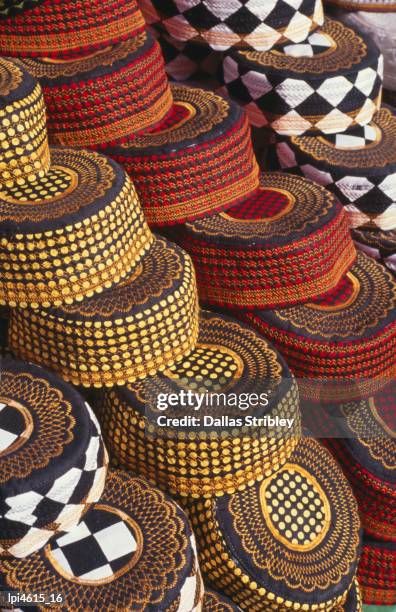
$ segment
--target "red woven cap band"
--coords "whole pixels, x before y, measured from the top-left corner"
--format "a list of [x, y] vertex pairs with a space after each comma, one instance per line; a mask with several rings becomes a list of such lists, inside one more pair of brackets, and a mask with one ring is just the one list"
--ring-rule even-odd
[[75, 61], [59, 61], [31, 58], [23, 60], [24, 66], [39, 80], [43, 90], [47, 108], [48, 130], [53, 143], [74, 146], [94, 147], [106, 141], [115, 141], [159, 123], [172, 106], [172, 97], [159, 46], [150, 34], [143, 33], [131, 39]]
[[61, 58], [88, 52], [131, 38], [144, 31], [145, 22], [135, 0], [74, 0], [69, 6], [62, 0], [48, 0], [38, 4], [32, 9], [17, 15], [12, 15], [7, 19], [0, 20], [0, 53], [4, 55], [24, 57], [45, 56]]
[[241, 203], [218, 215], [189, 224], [180, 230], [180, 242], [191, 255], [196, 267], [201, 300], [215, 306], [235, 308], [263, 308], [304, 302], [336, 286], [355, 260], [356, 253], [350, 236], [346, 216], [333, 197], [320, 187], [304, 179], [285, 174], [273, 174], [261, 175], [259, 189]]
[[169, 225], [195, 219], [214, 212], [223, 210], [244, 199], [257, 189], [259, 169], [255, 159], [250, 137], [250, 129], [245, 115], [237, 105], [211, 92], [179, 85], [172, 85], [174, 105], [162, 123], [156, 128], [127, 140], [118, 146], [107, 147], [103, 150], [125, 167], [136, 185], [148, 222], [158, 226]]
[[396, 604], [396, 545], [376, 542], [377, 541], [365, 540], [363, 547], [358, 572], [358, 577], [362, 592], [363, 603], [370, 605], [387, 605], [392, 606]]

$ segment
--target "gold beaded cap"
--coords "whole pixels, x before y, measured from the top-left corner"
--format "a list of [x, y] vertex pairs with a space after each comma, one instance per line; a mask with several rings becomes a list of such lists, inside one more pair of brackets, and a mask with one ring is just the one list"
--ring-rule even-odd
[[[177, 246], [162, 239], [157, 239], [147, 254], [124, 281], [119, 283], [113, 288], [81, 301], [75, 301], [56, 309], [14, 309], [11, 315], [12, 320], [9, 331], [9, 340], [16, 354], [59, 372], [64, 379], [78, 385], [101, 387], [137, 381], [165, 369], [186, 355], [195, 347], [198, 331], [198, 302], [194, 270], [189, 256]], [[98, 238], [93, 232], [92, 239], [96, 244]]]
[[40, 85], [32, 76], [19, 65], [13, 61], [0, 58], [0, 184], [7, 186], [20, 185], [34, 181], [44, 176], [50, 166], [50, 154], [47, 137], [45, 104]]

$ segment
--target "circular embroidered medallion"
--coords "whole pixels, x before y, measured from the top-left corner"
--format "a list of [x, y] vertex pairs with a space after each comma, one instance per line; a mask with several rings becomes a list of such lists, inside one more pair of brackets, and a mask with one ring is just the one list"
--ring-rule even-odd
[[314, 439], [302, 438], [289, 460], [281, 469], [260, 483], [254, 483], [240, 491], [204, 500], [187, 500], [187, 504], [198, 541], [201, 569], [208, 583], [229, 594], [235, 603], [248, 610], [271, 609], [275, 602], [281, 609], [331, 609], [344, 602], [351, 587], [357, 568], [360, 540], [360, 524], [357, 506], [347, 481], [327, 450]]

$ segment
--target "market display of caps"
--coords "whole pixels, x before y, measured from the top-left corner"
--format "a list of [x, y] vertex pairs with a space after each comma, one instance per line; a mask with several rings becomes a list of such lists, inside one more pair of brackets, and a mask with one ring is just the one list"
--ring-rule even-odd
[[[245, 326], [226, 317], [202, 311], [200, 321], [200, 332], [195, 350], [186, 359], [167, 369], [153, 380], [104, 391], [97, 408], [108, 448], [118, 465], [139, 474], [170, 493], [179, 496], [207, 497], [235, 491], [276, 471], [287, 461], [297, 444], [300, 434], [300, 419], [297, 386], [284, 361], [264, 338]], [[182, 391], [207, 395], [198, 412], [181, 403], [163, 412], [157, 401], [161, 397], [168, 397], [174, 393], [178, 394]], [[179, 419], [190, 413], [201, 418], [199, 423], [165, 427], [157, 423], [158, 417]], [[249, 396], [242, 408], [235, 404], [222, 403], [213, 405], [212, 393], [240, 399]], [[271, 426], [259, 420], [267, 415], [274, 419], [288, 419], [291, 425], [287, 431], [278, 424]], [[245, 423], [245, 415], [257, 421], [251, 425]], [[206, 418], [212, 418], [212, 425], [203, 423]]]
[[388, 610], [392, 610], [396, 601], [396, 543], [390, 542], [377, 541], [370, 538], [364, 538], [358, 572], [358, 576], [363, 596], [363, 601], [367, 604], [378, 606], [393, 606]]
[[[101, 500], [91, 510], [74, 531], [56, 538], [43, 549], [33, 554], [27, 559], [0, 559], [0, 589], [5, 590], [20, 590], [24, 592], [42, 592], [61, 593], [65, 603], [69, 610], [132, 609], [138, 612], [159, 610], [185, 612], [199, 612], [202, 606], [203, 586], [196, 556], [195, 541], [187, 519], [181, 509], [161, 492], [140, 479], [119, 471], [110, 472]], [[44, 605], [36, 609], [42, 610], [47, 609]]]
[[322, 0], [266, 0], [266, 2], [247, 2], [243, 0], [171, 0], [165, 2], [160, 0], [139, 0], [140, 7], [148, 24], [152, 25], [168, 33], [178, 41], [193, 41], [208, 46], [217, 51], [224, 51], [233, 47], [252, 48], [263, 52], [282, 42], [290, 42], [298, 43], [304, 41], [310, 32], [324, 23]]
[[18, 59], [18, 63], [38, 79], [42, 87], [47, 108], [48, 122], [48, 130], [51, 140], [55, 144], [97, 148], [101, 143], [119, 140], [161, 122], [172, 106], [172, 97], [159, 45], [150, 33], [144, 32], [138, 35], [75, 59], [63, 60], [46, 57], [37, 57]]
[[0, 149], [4, 153], [0, 162], [0, 258], [2, 274], [0, 280], [0, 304], [32, 308], [71, 303], [110, 287], [132, 272], [152, 245], [153, 237], [145, 221], [134, 187], [124, 170], [113, 161], [97, 153], [56, 147], [48, 148], [45, 124], [45, 110], [39, 85], [30, 75], [14, 62], [0, 59], [0, 75], [5, 105], [0, 111]]
[[[144, 31], [145, 22], [135, 0], [91, 0], [87, 3], [83, 0], [73, 0], [73, 11], [68, 11], [63, 0], [4, 0], [9, 19], [0, 19], [0, 54], [19, 57], [47, 56], [62, 59], [69, 59], [75, 56], [92, 52], [135, 36]], [[0, 13], [4, 16], [4, 8]]]
[[171, 89], [174, 101], [172, 111], [158, 127], [125, 141], [117, 146], [104, 148], [105, 152], [125, 167], [136, 185], [148, 223], [159, 226], [178, 223], [222, 210], [245, 198], [257, 189], [259, 169], [252, 149], [249, 124], [245, 115], [238, 105], [211, 92], [174, 84]]
[[50, 373], [39, 367], [4, 357], [1, 362], [0, 407], [0, 557], [24, 558], [45, 546], [50, 539], [63, 532], [68, 532], [76, 527], [91, 505], [100, 499], [104, 487], [107, 468], [107, 454], [103, 444], [98, 423], [92, 411], [75, 390]]
[[239, 309], [246, 308], [263, 308], [304, 302], [334, 288], [348, 271], [356, 259], [356, 251], [349, 232], [347, 218], [341, 206], [328, 191], [306, 179], [286, 174], [263, 172], [260, 177], [260, 188], [241, 203], [219, 214], [195, 221], [178, 228], [175, 238], [190, 254], [196, 269], [200, 297], [203, 302], [215, 306]]
[[332, 134], [342, 132], [354, 125], [364, 125], [370, 122], [375, 112], [380, 108], [383, 71], [383, 58], [375, 44], [363, 33], [355, 31], [334, 20], [326, 18], [322, 29], [314, 33], [303, 44], [287, 44], [280, 48], [265, 52], [249, 51], [233, 51], [226, 55], [223, 62], [222, 77], [225, 90], [244, 107], [252, 124], [258, 127], [267, 126], [281, 135], [297, 136], [307, 133]]
[[90, 298], [54, 309], [13, 309], [10, 315], [9, 344], [15, 354], [24, 359], [33, 361], [59, 372], [65, 380], [77, 385], [101, 387], [137, 381], [163, 370], [190, 353], [195, 345], [198, 333], [198, 304], [194, 270], [189, 256], [175, 245], [159, 237], [131, 276], [110, 290], [105, 291]]
[[263, 480], [234, 493], [204, 500], [188, 499], [186, 504], [197, 539], [201, 571], [208, 584], [225, 592], [234, 602], [250, 612], [258, 612], [264, 609], [272, 610], [329, 610], [343, 604], [353, 583], [358, 563], [360, 544], [360, 525], [357, 507], [348, 483], [338, 466], [326, 449], [312, 438], [302, 438], [288, 462], [275, 473]]
[[271, 155], [271, 167], [302, 175], [322, 185], [335, 194], [348, 213], [349, 221], [352, 228], [360, 227], [387, 231], [396, 229], [396, 110], [390, 107], [384, 106], [375, 114], [371, 123], [365, 126], [358, 126], [343, 133], [324, 137], [304, 136], [287, 138], [278, 136]]
[[393, 276], [379, 264], [359, 251], [356, 261], [350, 270], [335, 289], [306, 303], [288, 307], [248, 311], [238, 311], [238, 316], [270, 340], [285, 358], [292, 372], [299, 380], [299, 389], [303, 396], [313, 399], [343, 400], [351, 398], [351, 393], [357, 392], [360, 397], [369, 397], [384, 386], [395, 375], [396, 309], [396, 284]]

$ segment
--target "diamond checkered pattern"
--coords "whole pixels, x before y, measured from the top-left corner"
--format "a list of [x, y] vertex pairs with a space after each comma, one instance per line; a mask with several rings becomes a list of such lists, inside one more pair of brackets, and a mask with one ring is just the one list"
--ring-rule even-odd
[[169, 77], [176, 81], [184, 81], [193, 78], [212, 78], [216, 76], [219, 68], [220, 60], [219, 56], [212, 50], [202, 45], [192, 42], [182, 42], [176, 40], [164, 33], [159, 34], [151, 27], [151, 31], [156, 37], [161, 47], [165, 63], [165, 69]]
[[257, 127], [269, 126], [280, 135], [296, 136], [308, 133], [322, 133], [327, 134], [343, 132], [355, 123], [365, 125], [370, 122], [378, 106], [382, 86], [383, 60], [381, 55], [375, 67], [367, 67], [345, 76], [341, 75], [320, 79], [316, 77], [310, 81], [308, 74], [298, 78], [286, 77], [279, 71], [254, 70], [228, 55], [223, 61], [223, 77], [225, 87], [229, 95], [243, 104], [252, 124]]
[[133, 528], [117, 514], [99, 509], [95, 506], [80, 523], [77, 527], [70, 532], [56, 539], [51, 547], [51, 555], [68, 576], [88, 581], [110, 580], [130, 562], [138, 546]]
[[343, 205], [348, 213], [351, 227], [356, 228], [369, 225], [384, 230], [396, 229], [396, 173], [387, 173], [377, 176], [360, 176], [348, 174], [348, 169], [341, 168], [324, 171], [309, 163], [298, 161], [296, 154], [287, 142], [279, 142], [276, 146], [275, 161], [272, 157], [272, 165], [283, 170], [304, 176], [332, 191]]
[[140, 7], [148, 23], [158, 25], [176, 39], [183, 41], [197, 40], [204, 42], [217, 51], [224, 51], [236, 45], [244, 45], [260, 51], [265, 51], [282, 42], [289, 41], [296, 43], [303, 42], [314, 28], [323, 24], [323, 10], [321, 0], [150, 0], [140, 0]]
[[322, 32], [315, 32], [309, 35], [307, 40], [299, 44], [287, 44], [282, 46], [282, 52], [293, 57], [315, 57], [327, 51], [331, 48], [333, 44], [330, 38]]
[[99, 426], [95, 416], [87, 404], [91, 419], [91, 439], [85, 454], [81, 459], [80, 463], [55, 480], [45, 491], [31, 491], [6, 498], [0, 502], [0, 518], [14, 524], [19, 533], [23, 532], [17, 542], [7, 549], [8, 553], [16, 557], [25, 557], [44, 546], [50, 538], [58, 533], [71, 530], [78, 524], [88, 505], [98, 501], [104, 487], [107, 468], [107, 454], [102, 441]]
[[337, 148], [341, 149], [358, 148], [362, 148], [376, 141], [377, 137], [377, 132], [375, 126], [371, 124], [367, 124], [369, 125], [357, 126], [345, 133], [328, 135], [327, 140], [333, 144]]

